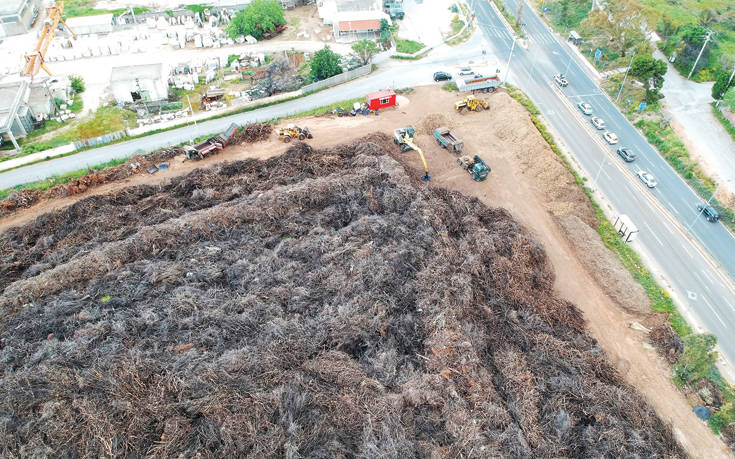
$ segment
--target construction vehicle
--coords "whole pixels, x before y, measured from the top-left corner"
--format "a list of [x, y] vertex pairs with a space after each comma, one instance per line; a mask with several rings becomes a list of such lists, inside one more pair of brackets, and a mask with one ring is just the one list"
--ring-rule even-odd
[[237, 124], [233, 123], [222, 134], [212, 137], [194, 146], [188, 145], [184, 145], [183, 149], [184, 149], [187, 159], [192, 160], [199, 160], [203, 159], [211, 154], [221, 151], [232, 141], [232, 139], [240, 127]]
[[473, 91], [473, 93], [478, 91], [481, 92], [493, 92], [501, 83], [500, 78], [496, 75], [488, 77], [481, 77], [477, 74], [474, 78], [465, 80], [459, 79], [457, 83], [459, 92]]
[[462, 156], [457, 159], [459, 165], [469, 173], [475, 181], [482, 181], [486, 179], [491, 169], [478, 155], [474, 155], [474, 159], [467, 156]]
[[407, 126], [409, 127], [394, 130], [394, 143], [400, 147], [402, 153], [412, 150], [417, 151], [423, 164], [426, 173], [421, 177], [422, 180], [427, 182], [431, 180], [427, 164], [422, 150], [415, 144], [414, 139], [415, 131], [412, 126]]
[[465, 109], [472, 111], [480, 111], [483, 109], [489, 109], [489, 104], [483, 99], [470, 95], [455, 104], [455, 110], [460, 113]]
[[287, 127], [276, 130], [280, 140], [281, 140], [285, 143], [289, 143], [293, 138], [297, 138], [299, 140], [309, 139], [313, 138], [313, 136], [308, 128], [309, 127], [301, 128], [293, 124], [289, 124]]
[[434, 130], [434, 136], [436, 139], [438, 144], [442, 147], [458, 154], [460, 153], [464, 145], [462, 141], [452, 134], [448, 127], [440, 127]]
[[404, 19], [405, 13], [403, 7], [403, 0], [384, 0], [383, 5], [383, 11], [388, 14], [391, 19]]
[[45, 66], [45, 59], [47, 51], [60, 23], [71, 33], [72, 37], [76, 40], [77, 36], [66, 24], [62, 17], [64, 9], [64, 1], [57, 1], [53, 6], [46, 8], [47, 16], [39, 36], [39, 39], [33, 52], [25, 56], [26, 63], [21, 73], [21, 76], [33, 78], [42, 68], [48, 75], [52, 75], [51, 71]]

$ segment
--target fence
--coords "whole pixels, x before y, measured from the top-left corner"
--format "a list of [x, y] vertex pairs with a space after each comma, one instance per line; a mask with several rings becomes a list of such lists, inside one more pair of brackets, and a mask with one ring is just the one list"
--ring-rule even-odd
[[97, 137], [73, 142], [76, 149], [79, 149], [92, 146], [102, 145], [127, 136], [129, 135], [128, 129], [125, 129]]
[[305, 86], [300, 89], [305, 94], [348, 81], [370, 73], [372, 65], [368, 64], [354, 69], [314, 83]]

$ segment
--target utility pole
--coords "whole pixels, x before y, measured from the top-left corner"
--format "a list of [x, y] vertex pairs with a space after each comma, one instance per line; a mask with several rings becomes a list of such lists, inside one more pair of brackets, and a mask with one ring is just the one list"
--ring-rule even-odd
[[517, 39], [513, 38], [513, 41], [508, 60], [506, 68], [506, 73], [505, 77], [503, 81], [503, 85], [505, 85], [507, 81], [509, 74], [509, 68], [514, 49], [515, 44]]
[[734, 76], [735, 76], [735, 64], [733, 64], [733, 71], [730, 76], [727, 84], [725, 89], [722, 93], [719, 99], [716, 104], [718, 108], [724, 97], [725, 94], [729, 88]]
[[708, 32], [705, 38], [705, 41], [700, 51], [690, 72], [687, 78], [690, 79], [702, 54], [705, 48], [711, 37], [712, 33], [713, 32], [709, 31]]
[[[194, 115], [193, 109], [190, 100], [189, 96], [187, 93], [186, 97], [190, 108], [191, 116], [193, 120], [194, 124], [194, 135], [196, 132], [196, 119]], [[191, 144], [193, 144], [193, 138], [192, 136]]]
[[618, 94], [616, 98], [616, 103], [618, 102], [624, 86], [624, 84], [627, 78], [627, 76], [632, 65], [632, 62], [635, 55], [635, 50], [632, 54], [630, 63], [628, 68], [626, 71], [623, 82], [621, 84]]
[[523, 9], [524, 7], [524, 1], [522, 0], [519, 2], [519, 6], [517, 11], [516, 22], [516, 27], [520, 27]]

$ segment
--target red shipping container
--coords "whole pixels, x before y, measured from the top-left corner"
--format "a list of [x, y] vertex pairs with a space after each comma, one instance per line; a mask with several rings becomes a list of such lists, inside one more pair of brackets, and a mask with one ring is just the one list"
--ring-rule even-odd
[[396, 105], [396, 93], [392, 89], [382, 90], [366, 94], [366, 98], [367, 104], [369, 109], [373, 110], [384, 109], [382, 108], [392, 107]]

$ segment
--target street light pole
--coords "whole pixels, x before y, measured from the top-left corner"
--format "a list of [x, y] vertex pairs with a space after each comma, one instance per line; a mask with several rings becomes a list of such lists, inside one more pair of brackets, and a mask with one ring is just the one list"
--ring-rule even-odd
[[635, 55], [635, 50], [632, 54], [628, 69], [626, 71], [623, 82], [621, 84], [618, 94], [616, 98], [616, 103], [618, 102], [628, 74], [630, 69], [632, 66], [633, 59]]
[[705, 36], [705, 41], [700, 51], [690, 72], [687, 78], [688, 79], [690, 79], [703, 52], [705, 48], [711, 37], [712, 32], [708, 31], [706, 38]]
[[509, 68], [515, 45], [516, 41], [516, 38], [514, 37], [507, 64], [506, 69], [506, 74], [503, 82], [504, 87], [506, 83], [509, 75]]

